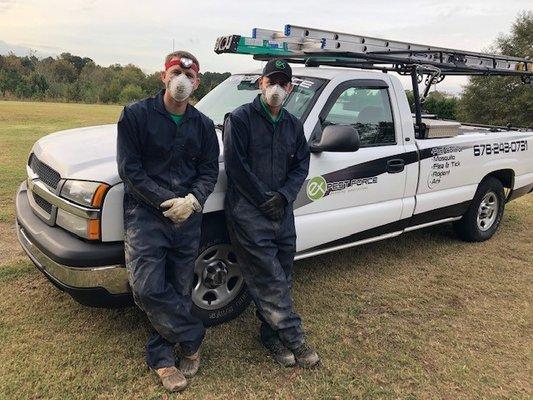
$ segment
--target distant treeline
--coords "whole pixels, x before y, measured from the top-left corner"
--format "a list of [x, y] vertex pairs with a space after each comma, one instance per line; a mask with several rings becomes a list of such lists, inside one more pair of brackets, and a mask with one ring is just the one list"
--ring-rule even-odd
[[[130, 64], [124, 66], [117, 64], [104, 67], [95, 64], [91, 58], [77, 56], [66, 52], [55, 58], [51, 57], [40, 59], [32, 55], [21, 57], [12, 54], [5, 56], [0, 55], [0, 97], [11, 99], [22, 99], [93, 103], [118, 103], [123, 104], [155, 94], [163, 86], [158, 72], [147, 75], [137, 66]], [[206, 72], [201, 74], [201, 83], [194, 95], [195, 100], [199, 100], [214, 87], [228, 77], [230, 73], [218, 73]]]

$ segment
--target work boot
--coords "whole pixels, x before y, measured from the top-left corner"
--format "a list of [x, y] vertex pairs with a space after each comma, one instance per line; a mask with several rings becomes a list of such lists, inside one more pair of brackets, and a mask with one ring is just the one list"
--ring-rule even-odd
[[196, 353], [190, 356], [182, 356], [179, 364], [179, 368], [183, 374], [186, 378], [190, 378], [194, 376], [198, 371], [200, 364], [200, 352], [199, 349]]
[[183, 373], [174, 366], [169, 367], [165, 367], [154, 370], [159, 377], [162, 384], [165, 389], [171, 392], [177, 392], [181, 391], [187, 387], [187, 381]]
[[305, 343], [304, 343], [297, 348], [292, 350], [295, 358], [298, 365], [304, 368], [310, 368], [318, 364], [320, 360], [318, 355], [314, 349], [313, 349]]
[[277, 336], [267, 338], [261, 337], [261, 342], [266, 349], [269, 350], [271, 356], [276, 362], [285, 367], [291, 367], [295, 365], [296, 361], [293, 353], [286, 347], [283, 344]]

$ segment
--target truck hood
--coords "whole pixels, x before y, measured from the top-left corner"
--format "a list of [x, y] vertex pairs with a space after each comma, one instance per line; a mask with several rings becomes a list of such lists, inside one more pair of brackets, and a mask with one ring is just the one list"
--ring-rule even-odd
[[90, 127], [73, 129], [57, 132], [46, 136], [38, 140], [33, 147], [33, 151], [40, 160], [59, 172], [62, 178], [101, 181], [112, 185], [120, 182], [116, 162], [116, 144], [117, 124]]
[[[116, 147], [117, 125], [111, 124], [61, 131], [48, 135], [40, 139], [34, 144], [33, 151], [40, 160], [59, 172], [62, 178], [99, 181], [113, 185], [121, 181], [116, 164]], [[222, 150], [221, 133], [217, 131], [219, 142]]]

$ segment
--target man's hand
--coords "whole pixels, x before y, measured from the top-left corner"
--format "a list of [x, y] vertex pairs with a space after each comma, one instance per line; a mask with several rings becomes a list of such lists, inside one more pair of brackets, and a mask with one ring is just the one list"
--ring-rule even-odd
[[167, 208], [167, 210], [163, 212], [164, 216], [172, 220], [175, 224], [179, 224], [188, 219], [193, 212], [197, 211], [201, 211], [201, 206], [196, 198], [193, 194], [189, 194], [183, 198], [174, 198], [167, 200], [160, 205], [161, 208]]
[[267, 201], [260, 205], [259, 208], [268, 218], [272, 220], [277, 221], [281, 220], [284, 214], [285, 207], [287, 203], [283, 195], [277, 192], [267, 192], [266, 195], [270, 197]]

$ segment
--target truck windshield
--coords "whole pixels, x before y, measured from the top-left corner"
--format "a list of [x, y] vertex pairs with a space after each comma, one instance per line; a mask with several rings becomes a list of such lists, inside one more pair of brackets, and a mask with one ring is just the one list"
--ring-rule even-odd
[[[197, 103], [195, 107], [213, 120], [216, 125], [222, 124], [224, 119], [225, 114], [246, 103], [251, 103], [260, 91], [258, 87], [258, 81], [261, 75], [232, 75], [216, 87], [206, 95]], [[293, 77], [293, 81], [294, 89], [287, 98], [284, 105], [285, 109], [298, 118], [302, 120], [307, 114], [309, 109], [318, 95], [326, 80], [307, 77]]]

